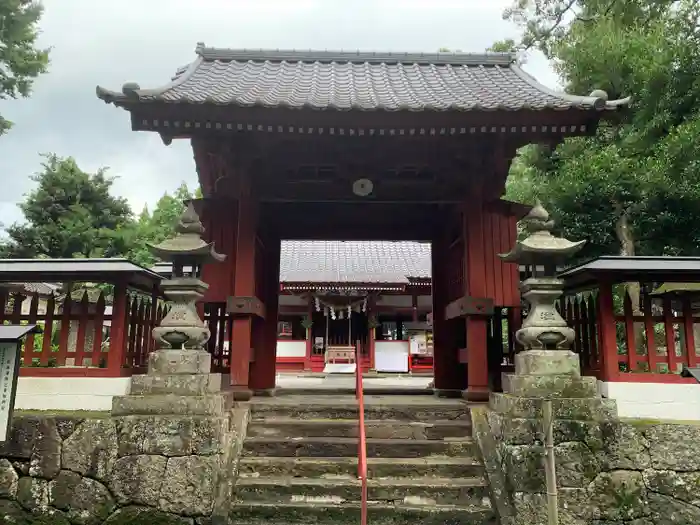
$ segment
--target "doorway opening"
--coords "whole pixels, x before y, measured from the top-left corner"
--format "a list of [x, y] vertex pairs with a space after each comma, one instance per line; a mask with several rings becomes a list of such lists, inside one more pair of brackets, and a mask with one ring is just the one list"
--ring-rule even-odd
[[430, 323], [432, 307], [430, 243], [409, 241], [356, 241], [284, 240], [281, 247], [280, 268], [280, 287], [276, 357], [277, 373], [354, 373], [356, 365], [364, 372], [375, 372], [379, 374], [415, 374], [432, 375], [433, 365], [432, 327]]

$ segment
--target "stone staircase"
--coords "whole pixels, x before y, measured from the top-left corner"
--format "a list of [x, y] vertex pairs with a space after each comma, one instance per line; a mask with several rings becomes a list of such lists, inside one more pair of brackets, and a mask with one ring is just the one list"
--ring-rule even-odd
[[[360, 523], [361, 492], [357, 474], [358, 436], [357, 407], [353, 396], [327, 396], [263, 399], [251, 403], [251, 418], [240, 462], [231, 517], [234, 523], [259, 524], [303, 524]], [[424, 396], [366, 396], [366, 426], [368, 465], [368, 523], [387, 525], [412, 524], [496, 524], [481, 463], [472, 439], [468, 405], [458, 400], [442, 400]]]

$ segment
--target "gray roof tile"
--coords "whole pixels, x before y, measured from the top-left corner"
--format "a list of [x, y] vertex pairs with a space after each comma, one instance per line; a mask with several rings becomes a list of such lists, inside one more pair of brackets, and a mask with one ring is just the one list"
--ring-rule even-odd
[[412, 279], [425, 279], [431, 277], [430, 244], [417, 242], [367, 241], [282, 241], [281, 253], [280, 281], [288, 283], [298, 282], [333, 283], [407, 283]]
[[201, 43], [197, 48], [197, 59], [188, 66], [179, 69], [170, 84], [158, 89], [141, 89], [137, 84], [127, 83], [120, 93], [97, 87], [97, 95], [107, 102], [154, 102], [297, 108], [338, 110], [439, 111], [457, 111], [543, 109], [614, 109], [628, 100], [608, 101], [601, 91], [585, 97], [556, 93], [538, 82], [517, 66], [514, 53], [465, 54], [461, 53], [386, 53], [242, 50], [205, 48]]

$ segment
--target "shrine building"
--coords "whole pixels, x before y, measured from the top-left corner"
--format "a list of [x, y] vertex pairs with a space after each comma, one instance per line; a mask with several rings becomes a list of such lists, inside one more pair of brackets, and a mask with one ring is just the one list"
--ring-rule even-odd
[[[534, 142], [555, 144], [570, 136], [594, 134], [601, 117], [614, 115], [628, 100], [611, 101], [602, 90], [585, 97], [556, 93], [523, 72], [512, 53], [404, 53], [212, 49], [199, 44], [194, 62], [178, 70], [170, 82], [156, 89], [143, 89], [136, 83], [126, 83], [119, 92], [97, 87], [98, 98], [129, 111], [133, 130], [158, 132], [166, 145], [177, 139], [190, 139], [203, 196], [195, 203], [208, 237], [227, 260], [205, 266], [203, 276], [209, 287], [201, 309], [213, 319], [229, 319], [212, 336], [213, 367], [230, 373], [231, 386], [241, 399], [275, 386], [278, 319], [284, 321], [290, 297], [314, 297], [300, 308], [308, 308], [315, 344], [318, 314], [331, 316], [328, 339], [344, 305], [353, 312], [369, 308], [375, 295], [366, 282], [354, 287], [358, 301], [323, 288], [324, 279], [280, 286], [281, 240], [406, 241], [430, 243], [434, 380], [437, 393], [479, 399], [489, 395], [489, 367], [499, 360], [487, 352], [496, 313], [520, 307], [518, 268], [497, 257], [512, 248], [523, 207], [501, 200], [511, 160], [519, 147]], [[414, 294], [411, 276], [403, 276], [405, 289]], [[353, 345], [352, 320], [349, 328], [349, 345]]]

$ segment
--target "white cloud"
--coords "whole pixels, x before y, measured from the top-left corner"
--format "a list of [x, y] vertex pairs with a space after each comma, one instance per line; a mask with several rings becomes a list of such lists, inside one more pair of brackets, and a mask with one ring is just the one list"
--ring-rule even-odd
[[[183, 180], [194, 186], [197, 178], [188, 141], [179, 141], [166, 148], [155, 134], [130, 132], [129, 114], [99, 101], [93, 92], [96, 84], [118, 90], [125, 81], [136, 81], [143, 87], [156, 87], [167, 82], [176, 69], [192, 60], [197, 41], [220, 47], [434, 51], [441, 47], [480, 52], [496, 40], [517, 36], [517, 30], [500, 16], [511, 0], [431, 0], [355, 0], [349, 3], [338, 0], [125, 0], [118, 2], [96, 2], [92, 0], [44, 0], [46, 11], [42, 23], [41, 45], [53, 45], [51, 71], [36, 82], [34, 95], [29, 99], [2, 103], [1, 112], [17, 124], [9, 134], [0, 138], [0, 175], [5, 190], [0, 195], [0, 222], [7, 224], [21, 218], [15, 204], [31, 186], [30, 176], [39, 169], [41, 151], [74, 156], [82, 168], [90, 170], [106, 165], [117, 178], [115, 192], [128, 198], [137, 213], [146, 203], [152, 204], [166, 191], [173, 191]], [[530, 57], [525, 68], [543, 83], [554, 86], [557, 80], [542, 57]]]

